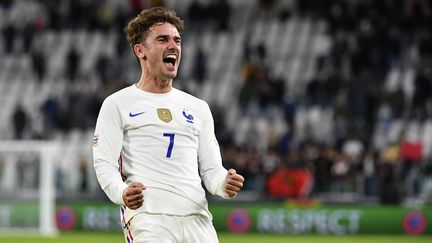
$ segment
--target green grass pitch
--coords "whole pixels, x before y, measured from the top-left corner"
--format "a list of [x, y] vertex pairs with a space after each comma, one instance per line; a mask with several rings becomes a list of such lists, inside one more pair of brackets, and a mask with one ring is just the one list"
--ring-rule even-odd
[[[414, 242], [419, 243], [428, 243], [432, 242], [432, 237], [429, 235], [418, 236], [398, 235], [353, 235], [349, 236], [311, 235], [301, 235], [297, 236], [277, 235], [255, 234], [237, 234], [219, 233], [219, 237], [220, 243], [241, 243], [245, 242], [250, 243], [284, 243], [288, 242], [299, 243], [371, 243], [385, 243], [389, 242], [394, 243], [410, 243]], [[120, 233], [116, 234], [110, 233], [75, 233], [63, 233], [56, 237], [51, 238], [24, 236], [8, 236], [0, 235], [0, 242], [3, 243], [83, 243], [120, 243], [124, 242], [123, 237]]]

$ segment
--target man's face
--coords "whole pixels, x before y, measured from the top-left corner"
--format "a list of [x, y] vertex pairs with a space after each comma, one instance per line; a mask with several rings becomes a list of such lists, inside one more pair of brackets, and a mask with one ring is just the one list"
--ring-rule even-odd
[[181, 55], [181, 37], [176, 27], [169, 23], [161, 23], [155, 25], [150, 28], [150, 32], [145, 40], [143, 44], [143, 50], [145, 65], [145, 72], [154, 78], [165, 80], [170, 80], [176, 77]]

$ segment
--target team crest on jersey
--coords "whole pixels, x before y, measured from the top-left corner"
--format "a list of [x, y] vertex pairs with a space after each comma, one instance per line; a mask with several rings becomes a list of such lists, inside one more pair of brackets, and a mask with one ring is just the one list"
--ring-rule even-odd
[[168, 123], [172, 120], [172, 116], [170, 110], [165, 108], [159, 108], [158, 107], [157, 112], [159, 119], [167, 123]]

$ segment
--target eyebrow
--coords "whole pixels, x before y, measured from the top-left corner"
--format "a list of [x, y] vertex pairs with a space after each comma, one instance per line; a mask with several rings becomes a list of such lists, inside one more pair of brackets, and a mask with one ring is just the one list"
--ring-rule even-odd
[[[157, 38], [156, 39], [162, 38], [167, 39], [169, 39], [170, 35], [159, 35], [155, 37]], [[179, 36], [174, 36], [173, 39], [176, 40], [181, 40], [181, 37]]]

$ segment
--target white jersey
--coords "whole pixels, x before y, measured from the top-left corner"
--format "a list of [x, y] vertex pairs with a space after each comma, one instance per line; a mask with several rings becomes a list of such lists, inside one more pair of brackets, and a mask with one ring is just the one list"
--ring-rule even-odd
[[132, 85], [113, 94], [106, 98], [101, 108], [97, 121], [93, 144], [93, 162], [98, 181], [109, 198], [116, 204], [123, 205], [122, 194], [127, 185], [132, 182], [141, 182], [146, 188], [144, 192], [144, 204], [137, 211], [126, 208], [123, 221], [127, 222], [136, 214], [142, 212], [183, 216], [194, 214], [201, 214], [211, 218], [201, 181], [203, 181], [208, 191], [214, 195], [218, 195], [226, 198], [223, 192], [223, 185], [227, 171], [222, 165], [220, 150], [214, 134], [214, 124], [210, 109], [206, 102], [174, 88], [169, 93], [159, 94], [146, 92]]

